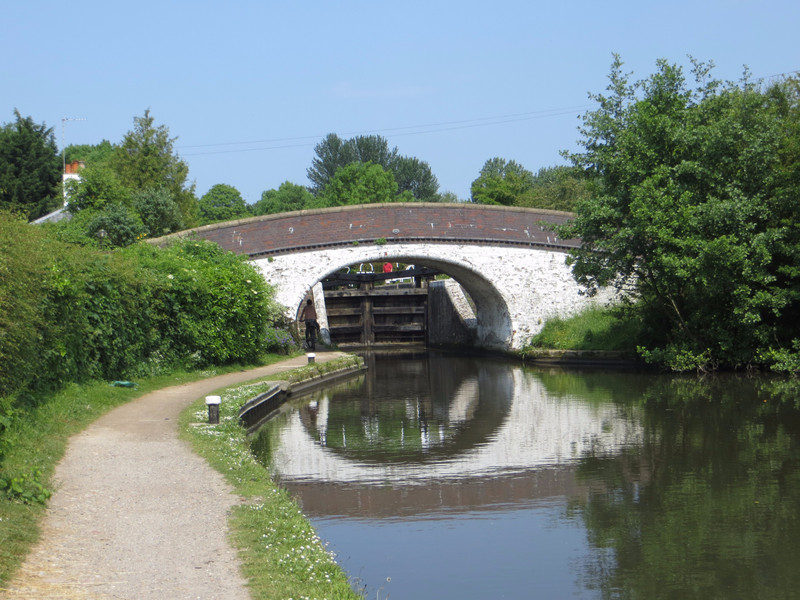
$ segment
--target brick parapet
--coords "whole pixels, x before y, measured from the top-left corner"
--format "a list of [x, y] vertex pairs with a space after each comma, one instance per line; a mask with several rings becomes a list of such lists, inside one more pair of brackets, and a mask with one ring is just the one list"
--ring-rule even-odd
[[429, 243], [490, 243], [495, 245], [534, 246], [563, 251], [578, 246], [577, 240], [560, 240], [553, 231], [552, 226], [564, 224], [573, 217], [572, 213], [536, 209], [468, 204], [416, 203], [373, 204], [299, 211], [250, 218], [205, 226], [153, 241], [159, 243], [171, 237], [192, 235], [216, 242], [225, 249], [255, 257], [384, 240], [388, 243], [424, 242]]

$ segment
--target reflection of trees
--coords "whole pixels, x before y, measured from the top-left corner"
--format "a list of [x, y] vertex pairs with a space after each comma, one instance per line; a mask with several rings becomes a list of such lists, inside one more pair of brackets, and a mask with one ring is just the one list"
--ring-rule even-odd
[[800, 454], [798, 443], [800, 414], [790, 393], [778, 398], [768, 395], [769, 382], [724, 377], [707, 382], [691, 379], [658, 379], [641, 397], [646, 417], [643, 446], [603, 460], [586, 457], [581, 466], [583, 476], [606, 483], [600, 492], [597, 485], [585, 500], [573, 502], [572, 509], [584, 518], [592, 545], [599, 549], [586, 581], [588, 586], [601, 589], [605, 598], [789, 598], [800, 589]]

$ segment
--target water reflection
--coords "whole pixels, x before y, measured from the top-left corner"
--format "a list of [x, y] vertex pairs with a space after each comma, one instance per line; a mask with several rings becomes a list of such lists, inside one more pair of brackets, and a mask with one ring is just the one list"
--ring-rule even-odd
[[578, 459], [586, 455], [603, 456], [618, 452], [623, 446], [640, 443], [642, 429], [612, 404], [565, 402], [548, 394], [541, 381], [518, 368], [510, 369], [507, 362], [484, 359], [461, 359], [433, 354], [427, 360], [394, 362], [388, 374], [373, 366], [363, 377], [314, 394], [270, 424], [260, 435], [271, 437], [269, 460], [276, 478], [288, 488], [311, 481], [315, 491], [304, 493], [304, 509], [311, 514], [365, 514], [364, 510], [399, 512], [403, 514], [468, 507], [506, 506], [530, 498], [568, 493], [575, 484], [573, 475]]
[[[571, 508], [582, 515], [592, 547], [606, 551], [594, 553], [584, 576], [607, 597], [666, 598], [792, 598], [800, 597], [800, 456], [796, 382], [788, 388], [779, 380], [726, 377], [705, 381], [687, 378], [657, 378], [638, 399], [645, 407], [645, 437], [640, 448], [629, 449], [611, 461], [583, 460], [579, 476], [603, 479], [606, 490], [593, 490], [585, 499], [572, 499]], [[631, 476], [631, 472], [647, 473], [646, 483]], [[780, 388], [795, 390], [787, 395]]]
[[284, 486], [297, 496], [323, 538], [331, 541], [344, 567], [374, 593], [380, 586], [394, 598], [604, 597], [609, 598], [788, 598], [800, 596], [800, 422], [797, 381], [722, 377], [707, 381], [651, 375], [526, 369], [506, 362], [435, 354], [414, 359], [376, 359], [365, 376], [323, 391], [289, 407], [260, 431], [253, 445]]

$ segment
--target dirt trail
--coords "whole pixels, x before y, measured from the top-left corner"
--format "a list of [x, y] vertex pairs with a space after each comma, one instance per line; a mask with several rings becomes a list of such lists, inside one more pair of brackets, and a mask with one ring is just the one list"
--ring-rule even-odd
[[[178, 439], [177, 416], [187, 405], [221, 387], [306, 365], [305, 355], [273, 365], [156, 391], [111, 411], [69, 441], [66, 454], [55, 470], [56, 491], [49, 502], [40, 540], [6, 590], [0, 590], [0, 599], [193, 599], [234, 600], [250, 598], [235, 552], [227, 540], [227, 513], [239, 501], [221, 475], [191, 451], [188, 445]], [[332, 352], [317, 352], [316, 362], [324, 362], [341, 355]]]

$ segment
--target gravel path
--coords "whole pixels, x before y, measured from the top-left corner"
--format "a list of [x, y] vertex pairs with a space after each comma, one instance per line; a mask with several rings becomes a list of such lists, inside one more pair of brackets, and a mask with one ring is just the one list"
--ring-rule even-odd
[[[227, 540], [227, 513], [239, 501], [221, 475], [191, 451], [187, 443], [178, 440], [177, 417], [187, 404], [222, 387], [308, 364], [305, 355], [281, 363], [156, 391], [110, 411], [68, 442], [66, 454], [55, 470], [56, 490], [49, 503], [40, 539], [11, 583], [0, 597], [12, 599], [193, 599], [234, 600], [250, 598], [235, 552]], [[318, 351], [316, 361], [323, 362], [341, 354]]]

